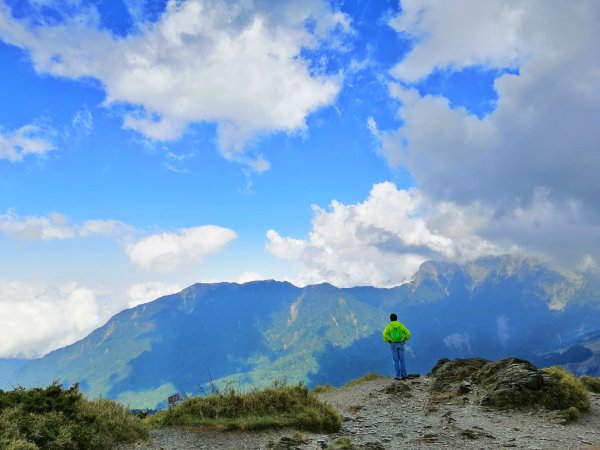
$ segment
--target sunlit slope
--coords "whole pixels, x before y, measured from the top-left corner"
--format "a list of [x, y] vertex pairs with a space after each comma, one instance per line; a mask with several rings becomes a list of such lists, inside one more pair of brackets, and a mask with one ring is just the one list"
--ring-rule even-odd
[[106, 324], [81, 341], [25, 364], [11, 380], [25, 386], [44, 385], [58, 378], [65, 383], [79, 382], [86, 394], [117, 399], [136, 407], [152, 407], [165, 402], [172, 392], [199, 393], [212, 381], [233, 382], [240, 387], [261, 386], [276, 380], [314, 384], [339, 384], [372, 371], [391, 374], [391, 358], [380, 334], [391, 312], [396, 312], [412, 331], [413, 336], [407, 348], [407, 361], [411, 372], [425, 372], [440, 358], [480, 356], [492, 359], [508, 356], [518, 356], [541, 362], [558, 360], [565, 364], [577, 364], [589, 373], [597, 369], [597, 351], [589, 337], [600, 331], [600, 298], [596, 293], [594, 276], [567, 277], [533, 261], [521, 258], [501, 257], [482, 260], [464, 265], [426, 262], [409, 283], [390, 289], [363, 287], [339, 289], [326, 283], [299, 288], [285, 282], [263, 281], [243, 284], [227, 283], [193, 285], [181, 292], [119, 313]]

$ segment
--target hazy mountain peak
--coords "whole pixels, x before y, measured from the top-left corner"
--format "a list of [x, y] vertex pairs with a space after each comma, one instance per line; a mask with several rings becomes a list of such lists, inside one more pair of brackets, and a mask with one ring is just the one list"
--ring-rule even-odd
[[[455, 280], [457, 276], [462, 274], [461, 268], [458, 264], [444, 261], [428, 261], [423, 263], [413, 277], [409, 285], [412, 292], [427, 290], [439, 291], [439, 294], [447, 295], [449, 291], [449, 285]], [[437, 298], [434, 293], [434, 298]]]

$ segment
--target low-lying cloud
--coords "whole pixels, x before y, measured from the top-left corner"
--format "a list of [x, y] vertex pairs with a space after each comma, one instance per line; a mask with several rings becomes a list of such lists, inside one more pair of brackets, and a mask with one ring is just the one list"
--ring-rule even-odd
[[133, 307], [156, 300], [157, 299], [164, 296], [177, 293], [181, 291], [183, 287], [177, 284], [172, 284], [155, 281], [153, 282], [145, 282], [133, 284], [127, 291], [127, 295], [129, 299], [128, 307]]
[[0, 328], [2, 332], [0, 343], [0, 357], [22, 357], [26, 358], [37, 357], [57, 348], [70, 344], [84, 337], [101, 323], [101, 314], [95, 293], [91, 289], [72, 283], [57, 287], [14, 281], [0, 281]]
[[13, 280], [0, 280], [0, 328], [2, 332], [0, 343], [0, 358], [36, 358], [84, 338], [97, 328], [105, 324], [108, 319], [125, 308], [129, 308], [158, 299], [162, 296], [179, 292], [184, 286], [160, 282], [140, 282], [123, 289], [88, 287], [76, 282], [70, 282], [57, 286]]

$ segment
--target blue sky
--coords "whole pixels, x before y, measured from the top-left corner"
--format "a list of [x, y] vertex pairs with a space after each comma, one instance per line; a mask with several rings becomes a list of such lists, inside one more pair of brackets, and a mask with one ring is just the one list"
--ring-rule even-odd
[[0, 327], [3, 331], [0, 357], [36, 356], [80, 338], [118, 311], [199, 282], [238, 281], [272, 278], [304, 284], [326, 281], [342, 286], [364, 285], [391, 286], [407, 281], [423, 261], [433, 258], [464, 262], [484, 256], [513, 253], [537, 257], [565, 271], [598, 270], [600, 136], [596, 122], [600, 114], [597, 2], [584, 0], [572, 8], [559, 1], [373, 1], [356, 2], [315, 0], [282, 2], [217, 0], [154, 1], [138, 0], [0, 0]]

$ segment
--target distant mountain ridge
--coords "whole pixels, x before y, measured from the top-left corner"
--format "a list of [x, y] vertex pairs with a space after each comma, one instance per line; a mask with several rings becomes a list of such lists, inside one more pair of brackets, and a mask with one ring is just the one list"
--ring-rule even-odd
[[30, 361], [26, 359], [18, 359], [0, 358], [0, 388], [10, 386], [10, 382], [16, 372], [24, 365]]
[[26, 386], [44, 385], [58, 378], [67, 384], [77, 382], [86, 394], [116, 399], [136, 407], [153, 407], [164, 403], [172, 392], [197, 393], [211, 381], [229, 380], [244, 386], [261, 386], [277, 379], [310, 384], [340, 384], [371, 371], [390, 373], [392, 360], [380, 334], [391, 312], [396, 312], [412, 331], [413, 337], [407, 349], [407, 361], [411, 371], [422, 372], [429, 370], [437, 359], [478, 356], [493, 359], [509, 356], [520, 356], [537, 362], [560, 360], [572, 370], [598, 375], [600, 369], [600, 286], [597, 275], [566, 276], [530, 259], [506, 256], [484, 259], [462, 265], [445, 262], [425, 262], [409, 283], [390, 289], [367, 287], [337, 288], [327, 283], [300, 288], [286, 282], [264, 281], [245, 283], [195, 284], [178, 293], [120, 312], [84, 339], [24, 365], [10, 376], [11, 383]]

